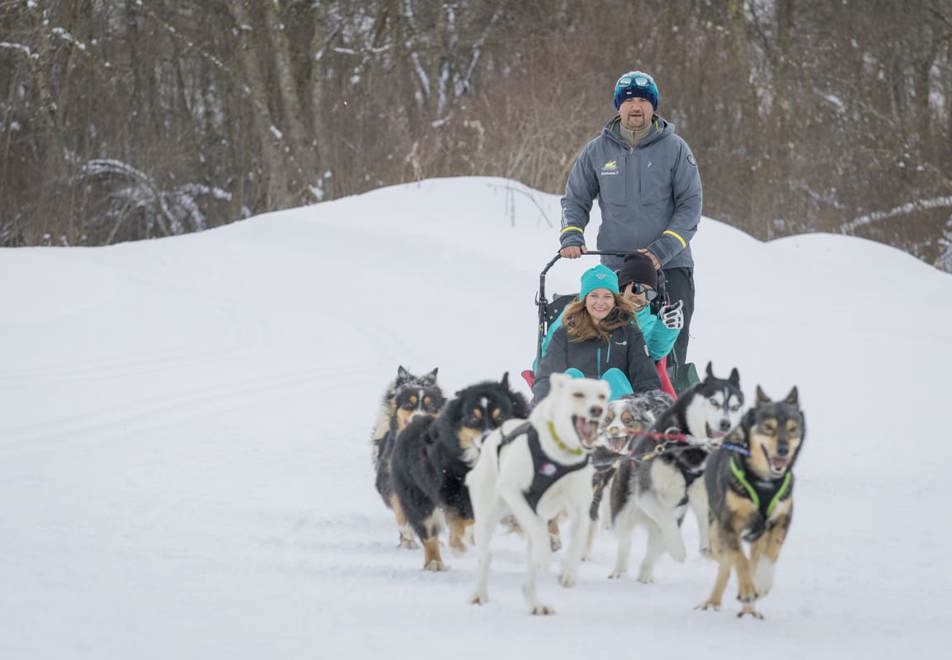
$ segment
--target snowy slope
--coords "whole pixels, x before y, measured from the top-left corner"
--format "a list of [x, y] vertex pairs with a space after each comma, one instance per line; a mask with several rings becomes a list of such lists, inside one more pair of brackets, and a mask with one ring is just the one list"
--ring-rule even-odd
[[[713, 584], [715, 566], [698, 557], [693, 519], [684, 527], [690, 551], [684, 566], [662, 558], [654, 585], [608, 581], [615, 543], [606, 531], [572, 591], [557, 586], [554, 570], [539, 587], [559, 613], [549, 618], [529, 617], [519, 591], [525, 559], [521, 541], [499, 533], [487, 607], [466, 605], [474, 577], [474, 554], [451, 559], [448, 574], [422, 573], [422, 552], [398, 550], [393, 521], [374, 491], [368, 437], [378, 399], [400, 363], [419, 373], [437, 365], [446, 391], [524, 368], [533, 356], [537, 275], [556, 247], [558, 199], [501, 179], [436, 179], [252, 219], [203, 234], [104, 248], [0, 250], [0, 621], [0, 658], [570, 658], [624, 654], [736, 658], [739, 649], [773, 657], [934, 657], [948, 643], [951, 533], [943, 528], [951, 447], [943, 432], [951, 362], [952, 278], [888, 247], [854, 238], [810, 234], [764, 244], [718, 222], [705, 219], [694, 242], [698, 290], [691, 353], [699, 366], [712, 359], [719, 374], [738, 365], [748, 397], [758, 382], [777, 398], [797, 383], [807, 415], [808, 437], [798, 468], [797, 513], [761, 622], [735, 619], [733, 603], [718, 613], [693, 611]], [[548, 290], [568, 291], [593, 259], [557, 263]], [[640, 560], [644, 538], [636, 537], [634, 560]]]

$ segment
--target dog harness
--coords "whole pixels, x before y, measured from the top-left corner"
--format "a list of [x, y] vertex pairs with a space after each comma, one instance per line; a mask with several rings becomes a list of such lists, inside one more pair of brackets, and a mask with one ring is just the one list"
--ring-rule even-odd
[[[760, 515], [755, 525], [744, 538], [749, 542], [754, 541], [762, 535], [765, 530], [768, 521], [777, 504], [791, 494], [792, 487], [792, 472], [788, 470], [783, 479], [770, 482], [769, 487], [764, 487], [762, 482], [758, 481], [756, 485], [750, 483], [743, 469], [738, 466], [732, 456], [729, 465], [732, 475], [744, 490], [746, 495], [752, 502]], [[734, 492], [738, 492], [735, 487]]]
[[[534, 512], [537, 512], [537, 506], [543, 495], [553, 484], [566, 475], [583, 468], [589, 464], [589, 457], [585, 456], [584, 460], [577, 464], [565, 465], [551, 460], [542, 449], [536, 429], [529, 421], [512, 430], [509, 434], [503, 436], [497, 448], [497, 456], [503, 447], [520, 435], [525, 434], [533, 465], [533, 479], [528, 489], [524, 493], [525, 499]], [[554, 439], [561, 447], [565, 447], [564, 443], [555, 434], [554, 427], [550, 424], [549, 429]]]
[[709, 453], [705, 449], [698, 447], [691, 447], [681, 451], [676, 455], [670, 455], [666, 457], [680, 472], [685, 482], [685, 495], [677, 506], [684, 506], [688, 504], [689, 500], [687, 495], [687, 491], [698, 478], [703, 476], [707, 456], [701, 457], [700, 460], [689, 461], [683, 460], [681, 454], [685, 454], [689, 452], [691, 457], [696, 458], [695, 452]]

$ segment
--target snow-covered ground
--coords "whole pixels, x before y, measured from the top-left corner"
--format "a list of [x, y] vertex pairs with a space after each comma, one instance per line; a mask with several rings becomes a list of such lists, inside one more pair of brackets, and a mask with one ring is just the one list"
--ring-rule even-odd
[[[888, 247], [855, 238], [814, 234], [763, 243], [713, 220], [704, 220], [695, 239], [697, 302], [690, 356], [701, 367], [712, 359], [717, 373], [738, 366], [749, 398], [758, 382], [776, 398], [798, 384], [809, 430], [797, 471], [796, 517], [778, 567], [774, 591], [760, 604], [767, 620], [736, 619], [732, 584], [725, 609], [718, 613], [695, 611], [714, 583], [715, 566], [698, 555], [693, 517], [684, 525], [690, 551], [685, 565], [663, 558], [653, 585], [608, 580], [615, 540], [603, 531], [575, 589], [561, 589], [554, 570], [540, 583], [540, 594], [559, 611], [555, 617], [530, 617], [519, 592], [525, 560], [522, 540], [499, 533], [487, 607], [468, 606], [475, 565], [473, 553], [451, 560], [447, 574], [422, 573], [422, 551], [397, 550], [395, 525], [374, 490], [368, 437], [380, 395], [401, 364], [418, 373], [437, 366], [446, 391], [526, 367], [534, 354], [537, 274], [556, 250], [558, 199], [501, 179], [431, 180], [252, 219], [202, 234], [105, 248], [0, 249], [0, 658], [422, 658], [736, 657], [938, 657], [951, 639], [952, 533], [946, 527], [952, 446], [946, 427], [952, 355], [952, 277]], [[569, 291], [591, 258], [555, 264], [548, 290]], [[633, 559], [638, 562], [645, 538], [638, 532]]]

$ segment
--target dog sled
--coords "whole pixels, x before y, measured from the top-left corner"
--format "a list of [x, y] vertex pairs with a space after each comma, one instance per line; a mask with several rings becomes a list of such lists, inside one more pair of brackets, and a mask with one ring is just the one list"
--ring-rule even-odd
[[[567, 294], [554, 293], [551, 302], [546, 297], [545, 284], [547, 272], [563, 257], [558, 252], [545, 266], [540, 274], [539, 287], [535, 300], [538, 312], [537, 347], [534, 368], [541, 364], [543, 341], [550, 327], [558, 318], [566, 306], [578, 297], [578, 292]], [[676, 358], [673, 352], [656, 362], [656, 367], [663, 391], [676, 398], [686, 390], [700, 381], [695, 365], [689, 362], [682, 365], [676, 362], [669, 364], [668, 357]], [[658, 295], [649, 303], [655, 312], [661, 307], [670, 304], [670, 299], [663, 271], [658, 271]], [[586, 251], [581, 256], [605, 256], [627, 257], [630, 252], [598, 251]], [[521, 373], [531, 389], [535, 381], [535, 369], [528, 369]]]

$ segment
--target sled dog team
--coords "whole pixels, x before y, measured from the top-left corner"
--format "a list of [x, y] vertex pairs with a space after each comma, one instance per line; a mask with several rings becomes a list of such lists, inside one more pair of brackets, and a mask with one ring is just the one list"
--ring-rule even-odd
[[675, 400], [660, 390], [613, 399], [607, 382], [552, 373], [550, 393], [531, 410], [524, 397], [510, 388], [507, 377], [466, 387], [447, 400], [437, 382], [437, 369], [417, 377], [402, 367], [385, 394], [372, 438], [377, 491], [396, 517], [400, 547], [424, 549], [424, 570], [445, 571], [438, 534], [447, 528], [449, 548], [458, 555], [473, 543], [479, 556], [476, 583], [470, 601], [475, 604], [487, 603], [492, 537], [501, 522], [520, 531], [528, 541], [528, 570], [523, 592], [532, 614], [550, 614], [555, 611], [537, 595], [537, 576], [547, 570], [553, 550], [560, 548], [559, 523], [568, 521], [568, 545], [559, 579], [564, 588], [576, 584], [579, 561], [590, 556], [599, 521], [614, 530], [619, 545], [611, 579], [626, 576], [634, 529], [640, 525], [647, 531], [647, 545], [636, 576], [640, 582], [653, 582], [655, 561], [664, 553], [683, 563], [687, 553], [679, 528], [689, 508], [698, 519], [701, 554], [715, 560], [719, 568], [713, 589], [699, 609], [719, 609], [732, 568], [736, 576], [742, 615], [763, 618], [754, 605], [771, 590], [773, 572], [792, 518], [793, 467], [805, 434], [805, 423], [795, 386], [783, 400], [773, 401], [757, 386], [755, 404], [746, 411], [737, 368], [725, 379], [716, 377], [709, 362], [704, 379]]

